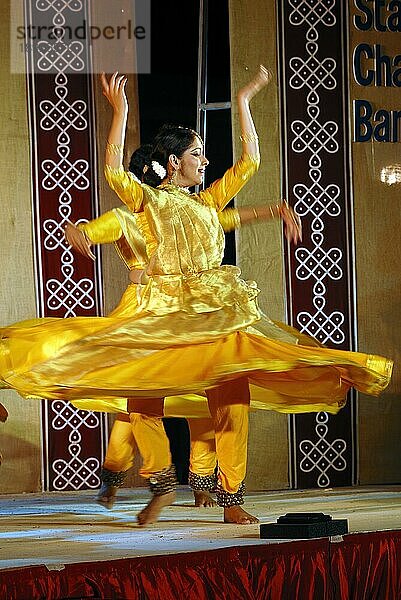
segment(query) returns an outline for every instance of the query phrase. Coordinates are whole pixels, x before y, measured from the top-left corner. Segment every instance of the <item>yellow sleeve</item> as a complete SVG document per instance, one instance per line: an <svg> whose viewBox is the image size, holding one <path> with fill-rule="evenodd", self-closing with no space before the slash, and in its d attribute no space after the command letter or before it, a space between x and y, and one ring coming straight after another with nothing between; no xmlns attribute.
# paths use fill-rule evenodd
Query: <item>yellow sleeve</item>
<svg viewBox="0 0 401 600"><path fill-rule="evenodd" d="M258 170L260 162L260 156L243 155L230 169L228 169L221 179L217 180L210 186L199 193L199 197L204 204L214 207L217 211L221 211L228 203L242 188L252 176Z"/></svg>
<svg viewBox="0 0 401 600"><path fill-rule="evenodd" d="M218 213L218 217L219 221L225 232L232 231L241 227L241 221L238 209L236 208L227 208L222 211Z"/></svg>
<svg viewBox="0 0 401 600"><path fill-rule="evenodd" d="M119 220L113 211L108 211L98 218L85 223L80 223L77 228L84 232L90 241L95 244L116 242L123 234Z"/></svg>
<svg viewBox="0 0 401 600"><path fill-rule="evenodd" d="M132 173L125 171L123 167L115 168L105 165L104 171L106 179L111 189L116 192L116 193L125 205L133 212L141 212L143 200L143 190L142 186L134 177Z"/></svg>

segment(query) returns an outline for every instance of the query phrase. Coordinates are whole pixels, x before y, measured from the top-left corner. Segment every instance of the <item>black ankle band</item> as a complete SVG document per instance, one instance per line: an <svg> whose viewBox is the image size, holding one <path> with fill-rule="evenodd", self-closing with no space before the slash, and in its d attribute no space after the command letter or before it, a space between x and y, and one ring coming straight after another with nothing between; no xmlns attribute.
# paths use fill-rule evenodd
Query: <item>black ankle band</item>
<svg viewBox="0 0 401 600"><path fill-rule="evenodd" d="M127 475L127 471L123 471L115 472L105 468L103 468L101 472L101 481L109 486L118 487L122 487Z"/></svg>
<svg viewBox="0 0 401 600"><path fill-rule="evenodd" d="M149 488L153 495L160 496L174 491L178 483L176 475L175 466L171 464L171 466L161 471L152 474L148 481Z"/></svg>
<svg viewBox="0 0 401 600"><path fill-rule="evenodd" d="M204 491L215 492L217 489L217 477L214 473L210 475L205 476L201 476L189 470L188 479L188 483L193 491Z"/></svg>
<svg viewBox="0 0 401 600"><path fill-rule="evenodd" d="M217 502L218 506L224 507L228 507L236 505L242 505L244 502L245 484L242 482L237 492L235 493L230 493L222 489L221 484L218 484L216 495Z"/></svg>

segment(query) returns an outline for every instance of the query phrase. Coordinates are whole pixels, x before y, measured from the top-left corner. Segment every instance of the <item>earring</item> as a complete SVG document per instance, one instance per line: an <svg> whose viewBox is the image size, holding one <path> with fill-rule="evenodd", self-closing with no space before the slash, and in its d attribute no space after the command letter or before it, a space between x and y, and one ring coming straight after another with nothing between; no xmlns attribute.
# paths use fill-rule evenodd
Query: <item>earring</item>
<svg viewBox="0 0 401 600"><path fill-rule="evenodd" d="M168 184L172 185L176 185L175 181L176 181L177 174L177 170L173 170L173 171L170 176L168 180Z"/></svg>

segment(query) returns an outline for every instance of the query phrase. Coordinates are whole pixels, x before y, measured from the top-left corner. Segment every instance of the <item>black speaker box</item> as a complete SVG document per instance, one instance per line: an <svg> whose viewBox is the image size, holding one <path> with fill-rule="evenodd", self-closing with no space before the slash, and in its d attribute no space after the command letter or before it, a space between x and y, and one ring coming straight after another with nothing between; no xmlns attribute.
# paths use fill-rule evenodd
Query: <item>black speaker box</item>
<svg viewBox="0 0 401 600"><path fill-rule="evenodd" d="M331 516L323 513L289 513L278 518L276 523L264 524L260 524L260 539L304 539L326 537L341 535L348 533L348 523L347 519L338 519L334 520Z"/></svg>

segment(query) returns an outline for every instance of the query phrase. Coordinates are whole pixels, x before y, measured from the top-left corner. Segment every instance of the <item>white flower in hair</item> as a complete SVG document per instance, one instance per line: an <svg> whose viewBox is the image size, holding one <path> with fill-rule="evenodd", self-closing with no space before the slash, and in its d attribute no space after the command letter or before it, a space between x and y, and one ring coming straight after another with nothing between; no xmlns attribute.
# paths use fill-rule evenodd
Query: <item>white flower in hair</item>
<svg viewBox="0 0 401 600"><path fill-rule="evenodd" d="M163 179L165 178L167 173L165 168L158 162L156 161L152 161L151 165L154 172L161 178L159 179Z"/></svg>

